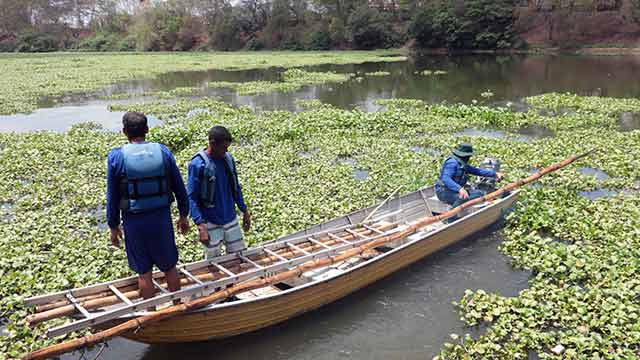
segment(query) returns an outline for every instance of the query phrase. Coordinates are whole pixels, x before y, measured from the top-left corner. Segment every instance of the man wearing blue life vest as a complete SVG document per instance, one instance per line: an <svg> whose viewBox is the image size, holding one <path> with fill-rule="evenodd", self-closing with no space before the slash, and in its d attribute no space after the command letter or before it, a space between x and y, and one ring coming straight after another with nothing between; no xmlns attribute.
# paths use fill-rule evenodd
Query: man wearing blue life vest
<svg viewBox="0 0 640 360"><path fill-rule="evenodd" d="M170 210L175 194L180 216L176 226L183 235L189 231L188 214L189 210L186 189L172 153L166 146L156 143L144 141L148 132L147 119L143 113L129 112L123 116L123 133L127 136L129 143L119 148L114 149L108 154L107 171L107 220L111 233L110 238L113 246L119 247L122 234L120 227L120 216L122 216L127 257L130 268L139 274L138 283L142 298L154 297L155 289L152 278L152 268L154 264L165 273L169 290L176 291L180 289L180 283L176 267L178 256Z"/></svg>
<svg viewBox="0 0 640 360"><path fill-rule="evenodd" d="M467 191L464 187L468 180L468 174L485 177L495 178L499 181L504 176L499 172L487 169L481 169L470 165L469 160L475 153L471 144L463 143L457 146L453 151L453 153L445 162L442 169L440 178L435 187L436 193L439 200L452 206L456 207L467 201L480 197L484 195L480 190L473 190Z"/></svg>
<svg viewBox="0 0 640 360"><path fill-rule="evenodd" d="M249 231L251 223L251 216L245 203L236 168L236 163L232 155L228 152L228 148L233 140L229 130L222 126L215 126L208 132L208 147L198 152L192 159L189 165L188 193L190 205L191 216L199 231L199 240L205 247L205 258L212 258L221 255L221 243L224 242L228 254L238 252L245 249L244 239L238 221L235 206L243 213L243 225L244 231Z"/></svg>

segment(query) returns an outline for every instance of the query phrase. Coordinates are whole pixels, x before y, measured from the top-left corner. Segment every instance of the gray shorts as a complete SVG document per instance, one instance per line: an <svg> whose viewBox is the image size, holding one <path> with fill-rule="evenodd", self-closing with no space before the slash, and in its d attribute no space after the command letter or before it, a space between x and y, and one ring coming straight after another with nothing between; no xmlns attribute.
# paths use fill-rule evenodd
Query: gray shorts
<svg viewBox="0 0 640 360"><path fill-rule="evenodd" d="M237 218L232 221L224 225L220 225L209 223L206 224L209 235L209 244L205 248L205 258L208 259L222 255L221 254L221 244L224 242L227 254L238 252L243 250L246 248L241 229Z"/></svg>

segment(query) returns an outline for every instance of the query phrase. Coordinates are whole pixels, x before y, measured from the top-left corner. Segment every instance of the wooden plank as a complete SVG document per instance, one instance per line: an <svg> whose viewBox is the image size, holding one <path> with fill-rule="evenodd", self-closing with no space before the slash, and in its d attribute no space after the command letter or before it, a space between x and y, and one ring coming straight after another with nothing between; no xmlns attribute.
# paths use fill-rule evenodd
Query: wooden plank
<svg viewBox="0 0 640 360"><path fill-rule="evenodd" d="M239 255L240 259L241 259L246 262L250 264L259 269L263 268L264 267L256 263L250 259L242 255Z"/></svg>
<svg viewBox="0 0 640 360"><path fill-rule="evenodd" d="M109 285L110 290L121 300L125 303L132 306L133 302L115 287L113 285Z"/></svg>
<svg viewBox="0 0 640 360"><path fill-rule="evenodd" d="M294 244L290 243L287 243L287 246L305 255L309 255L310 253L299 247Z"/></svg>
<svg viewBox="0 0 640 360"><path fill-rule="evenodd" d="M328 233L329 236L337 240L347 244L351 244L351 242L343 238L332 233Z"/></svg>
<svg viewBox="0 0 640 360"><path fill-rule="evenodd" d="M231 277L235 276L236 274L227 269L223 266L214 261L211 261L210 264L215 267L219 270Z"/></svg>
<svg viewBox="0 0 640 360"><path fill-rule="evenodd" d="M330 249L331 247L320 241L313 239L315 238L310 237L306 238L311 242L322 247L326 249Z"/></svg>
<svg viewBox="0 0 640 360"><path fill-rule="evenodd" d="M91 318L92 316L85 308L81 306L75 297L69 292L66 295L66 297L82 315L86 318Z"/></svg>
<svg viewBox="0 0 640 360"><path fill-rule="evenodd" d="M154 279L152 281L155 287L159 290L164 293L169 293L171 292L167 289L163 287Z"/></svg>
<svg viewBox="0 0 640 360"><path fill-rule="evenodd" d="M183 268L180 268L179 271L196 284L201 285L204 283L201 281L196 277L188 271Z"/></svg>
<svg viewBox="0 0 640 360"><path fill-rule="evenodd" d="M281 261L288 261L288 259L267 248L263 248L263 251L267 253L269 255L273 256L277 258Z"/></svg>
<svg viewBox="0 0 640 360"><path fill-rule="evenodd" d="M382 232L379 230L375 228L371 227L367 225L363 225L363 227L375 233L381 234Z"/></svg>
<svg viewBox="0 0 640 360"><path fill-rule="evenodd" d="M348 229L345 230L356 237L359 237L367 240L371 240L370 239L369 237L352 230Z"/></svg>

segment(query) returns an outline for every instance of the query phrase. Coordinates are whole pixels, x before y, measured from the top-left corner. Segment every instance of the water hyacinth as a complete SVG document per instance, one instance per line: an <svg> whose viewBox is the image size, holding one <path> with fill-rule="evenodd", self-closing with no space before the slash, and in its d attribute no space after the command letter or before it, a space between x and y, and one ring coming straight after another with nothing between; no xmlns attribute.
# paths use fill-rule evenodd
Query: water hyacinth
<svg viewBox="0 0 640 360"><path fill-rule="evenodd" d="M636 110L635 100L588 98L551 94L526 99L534 108L518 114L505 109L466 105L432 105L409 99L383 100L384 109L376 113L339 109L315 100L300 102L305 112L269 111L257 113L246 107L233 107L212 99L176 99L170 102L117 105L112 109L144 111L165 121L164 125L151 129L150 139L170 146L183 172L192 155L206 144L206 132L214 123L228 126L236 139L230 150L234 153L247 200L254 215L254 228L246 236L250 244L261 243L373 203L401 185L405 193L436 182L442 162L457 142L472 141L480 155L500 158L508 182L529 175L532 168L541 168L573 154L597 148L598 153L541 180L541 187L525 187L514 211L509 214L502 251L512 257L514 265L534 272L528 288L513 298L470 288L456 304L467 325L487 327L482 337L452 335L438 356L442 359L525 359L533 353L544 359L577 358L637 358L640 347L640 280L637 275L640 261L640 130L621 132L615 126L619 113ZM57 341L44 339L45 323L29 330L23 321L29 310L21 304L24 297L70 288L130 275L124 251L111 251L103 222L106 181L105 157L109 150L126 142L121 134L105 131L94 124L85 124L63 133L0 134L0 205L0 253L0 318L9 319L5 336L0 336L0 358L17 358L25 352ZM523 143L513 136L489 139L461 133L467 128L490 129L511 133L535 124L552 130L554 134ZM182 263L201 259L194 229L190 235L177 237ZM628 193L592 201L578 193L603 187ZM553 116L538 113L541 108L570 107L574 112ZM581 171L581 167L596 168L609 176L597 178ZM322 79L321 75L288 72L290 78ZM353 169L367 172L367 178L358 179Z"/></svg>
<svg viewBox="0 0 640 360"><path fill-rule="evenodd" d="M401 61L406 59L403 53L397 50L377 50L379 51L289 52L285 51L261 52L259 56L254 52L214 53L131 53L127 54L119 53L80 54L74 53L32 54L3 54L0 58L0 69L3 75L0 79L0 114L28 113L36 109L37 101L43 97L58 97L64 95L92 92L99 90L108 85L127 80L154 77L160 74L175 71L194 71L214 69L231 70L258 69L272 67L290 68L323 64L348 64L368 62L386 62Z"/></svg>
<svg viewBox="0 0 640 360"><path fill-rule="evenodd" d="M236 90L239 95L255 95L279 91L280 92L292 92L297 90L306 85L315 85L327 83L340 83L349 80L350 74L340 74L328 72L310 72L299 69L289 69L281 74L282 81L278 82L262 81L238 82L219 81L207 83L207 86L213 88L230 88Z"/></svg>

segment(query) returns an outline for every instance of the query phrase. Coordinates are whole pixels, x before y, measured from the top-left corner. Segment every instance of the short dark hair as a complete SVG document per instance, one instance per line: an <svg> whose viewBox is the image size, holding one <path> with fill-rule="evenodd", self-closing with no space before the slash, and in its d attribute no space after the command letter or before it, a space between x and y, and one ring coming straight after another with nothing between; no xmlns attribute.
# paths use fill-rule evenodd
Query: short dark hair
<svg viewBox="0 0 640 360"><path fill-rule="evenodd" d="M148 131L147 117L143 113L137 112L128 112L124 114L122 120L123 124L123 128L128 137L138 137L145 136Z"/></svg>
<svg viewBox="0 0 640 360"><path fill-rule="evenodd" d="M232 136L228 129L223 126L214 126L209 130L208 135L208 139L209 143L232 142L233 140Z"/></svg>

